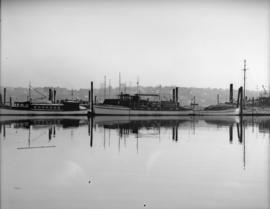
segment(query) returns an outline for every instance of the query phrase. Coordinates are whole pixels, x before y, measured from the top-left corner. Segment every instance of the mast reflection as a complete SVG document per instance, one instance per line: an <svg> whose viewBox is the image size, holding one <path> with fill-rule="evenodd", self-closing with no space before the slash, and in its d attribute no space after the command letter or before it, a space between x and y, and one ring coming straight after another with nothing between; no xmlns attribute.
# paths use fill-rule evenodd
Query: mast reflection
<svg viewBox="0 0 270 209"><path fill-rule="evenodd" d="M47 133L48 139L48 143L51 143L52 139L56 137L56 127L62 127L63 129L76 128L80 126L85 124L84 120L77 119L57 118L49 118L51 119L46 118L42 118L24 119L19 118L17 119L9 120L5 121L5 120L0 122L0 130L1 136L6 137L6 125L8 125L14 129L17 130L21 129L25 129L28 130L27 145L27 146L16 148L19 150L25 149L42 148L51 148L56 146L54 145L49 145L33 146L31 145L31 141L35 140L42 137L43 135ZM36 137L33 139L31 135L31 133L35 130L40 130L41 134Z"/></svg>

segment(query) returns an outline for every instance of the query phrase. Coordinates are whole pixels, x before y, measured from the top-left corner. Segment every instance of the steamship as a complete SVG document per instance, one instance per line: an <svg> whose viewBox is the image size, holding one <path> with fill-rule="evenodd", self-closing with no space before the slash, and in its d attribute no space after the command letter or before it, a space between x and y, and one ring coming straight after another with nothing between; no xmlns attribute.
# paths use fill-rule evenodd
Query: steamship
<svg viewBox="0 0 270 209"><path fill-rule="evenodd" d="M87 115L88 113L88 108L84 106L81 105L79 101L73 100L66 100L56 101L55 96L56 98L56 91L51 89L49 89L49 97L47 101L42 100L40 101L31 98L31 89L29 86L29 92L27 101L21 102L17 101L13 102L12 103L11 98L9 104L3 103L5 104L0 105L0 115L29 116L58 116L69 115L76 116ZM44 96L40 99L43 99L48 96L42 95ZM37 91L37 92L41 94L41 93Z"/></svg>
<svg viewBox="0 0 270 209"><path fill-rule="evenodd" d="M133 95L120 93L117 99L105 99L103 103L99 104L94 104L92 112L96 115L117 115L140 116L173 116L177 115L181 116L188 115L192 115L193 111L191 107L184 107L179 105L178 98L178 88L176 87L173 91L173 101L160 101L160 95L156 94L142 94L138 93ZM156 98L154 100L151 98Z"/></svg>
<svg viewBox="0 0 270 209"><path fill-rule="evenodd" d="M99 104L94 104L92 110L95 115L117 115L122 116L120 115L137 116L175 116L180 115L178 116L192 115L193 111L191 107L184 107L179 104L178 99L178 88L176 87L173 91L173 99L169 101L160 101L160 95L156 94L142 94L138 93L133 95L129 94L125 94L121 93L117 99L105 99L103 103Z"/></svg>
<svg viewBox="0 0 270 209"><path fill-rule="evenodd" d="M196 111L195 115L208 116L229 116L240 115L242 110L241 111L241 107L242 109L243 91L241 86L238 91L237 101L235 102L233 98L233 84L230 84L230 90L229 94L230 101L228 102L223 103L219 103L215 105L211 105L207 107L206 107L202 110L200 110Z"/></svg>
<svg viewBox="0 0 270 209"><path fill-rule="evenodd" d="M94 115L114 115L145 116L181 116L194 115L205 116L209 115L218 116L231 116L239 115L240 113L240 97L242 94L242 88L239 89L238 96L237 105L233 100L233 87L231 83L230 90L230 102L225 103L216 105L212 105L205 108L198 108L198 104L196 104L195 100L188 106L180 106L178 100L178 88L173 89L173 99L169 101L161 101L159 98L159 101L150 101L148 97L160 97L156 94L137 94L133 95L120 93L117 99L105 99L103 103L94 105L92 110Z"/></svg>

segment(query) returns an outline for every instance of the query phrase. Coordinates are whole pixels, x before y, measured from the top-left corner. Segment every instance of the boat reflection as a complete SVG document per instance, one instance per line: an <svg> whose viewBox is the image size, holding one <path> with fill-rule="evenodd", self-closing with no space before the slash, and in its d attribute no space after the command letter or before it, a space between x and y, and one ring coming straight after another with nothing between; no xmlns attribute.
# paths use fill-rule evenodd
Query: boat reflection
<svg viewBox="0 0 270 209"><path fill-rule="evenodd" d="M257 127L260 133L264 133L270 135L270 117L244 117L244 118L232 116L228 117L194 117L190 116L182 117L173 116L167 117L140 117L118 116L104 117L100 117L80 118L81 117L70 118L66 117L48 118L26 118L24 119L20 117L19 119L14 118L10 118L0 121L0 134L4 139L6 136L6 128L11 127L15 129L29 129L28 145L27 148L31 148L30 144L31 140L31 130L48 130L48 142L51 142L52 138L56 137L56 128L69 129L73 130L83 126L88 126L88 134L90 138L90 147L94 147L94 133L96 128L102 128L104 132L104 148L106 144L106 130L109 130L109 144L110 142L110 130L116 130L120 141L123 137L126 144L126 138L130 135L134 135L137 140L137 148L138 146L138 138L153 137L160 138L160 130L163 129L167 130L171 128L171 137L173 141L178 142L179 140L179 132L184 129L189 130L191 134L196 134L196 128L207 127L228 128L228 133L229 143L233 143L234 130L237 131L237 135L239 143L244 145L245 149L245 128L250 125L252 128Z"/></svg>
<svg viewBox="0 0 270 209"><path fill-rule="evenodd" d="M179 130L184 129L189 129L193 131L191 132L195 135L196 127L201 127L206 126L213 125L217 127L229 127L230 133L230 140L232 143L233 134L233 130L234 124L239 124L239 117L224 117L220 118L216 117L194 117L189 117L145 117L147 118L141 117L120 117L100 118L98 117L94 118L94 126L103 127L101 128L112 130L118 130L118 133L121 139L123 137L126 135L130 135L135 134L139 139L141 135L140 130L157 130L156 134L160 133L160 128L171 129L172 131L172 139L178 142L178 134Z"/></svg>
<svg viewBox="0 0 270 209"><path fill-rule="evenodd" d="M12 128L15 130L28 130L27 145L22 147L18 147L17 149L20 150L24 149L45 148L50 148L57 147L54 145L49 145L33 146L31 145L31 141L39 138L45 134L43 133L48 133L48 143L50 143L52 139L56 137L56 128L69 129L77 128L84 125L86 126L88 122L87 123L87 119L83 120L74 118L35 118L37 117L31 118L24 118L24 119L20 117L21 118L15 119L17 118L8 118L8 120L1 120L0 123L0 132L1 138L6 138L6 128ZM41 133L39 136L33 139L31 136L31 131L40 131Z"/></svg>
<svg viewBox="0 0 270 209"><path fill-rule="evenodd" d="M236 126L239 143L243 143L243 133L246 126L257 127L260 133L270 133L270 117L243 117L245 118L237 117L184 117L131 117L125 116L121 117L117 116L113 116L109 117L104 117L76 118L36 118L18 119L14 118L11 120L0 120L0 130L1 136L6 137L6 128L11 127L15 129L30 129L37 130L48 129L48 139L51 140L52 136L55 137L56 133L56 127L60 127L63 129L75 129L84 126L88 126L88 135L91 136L91 140L90 145L93 146L93 128L101 127L105 130L117 130L120 138L130 135L136 135L136 137L140 138L148 134L152 131L151 134L160 135L160 128L171 129L172 133L172 139L178 142L178 132L182 129L190 129L194 135L197 127L211 126L219 128L228 128L229 136L229 142L233 143L233 131ZM139 130L146 130L143 133Z"/></svg>

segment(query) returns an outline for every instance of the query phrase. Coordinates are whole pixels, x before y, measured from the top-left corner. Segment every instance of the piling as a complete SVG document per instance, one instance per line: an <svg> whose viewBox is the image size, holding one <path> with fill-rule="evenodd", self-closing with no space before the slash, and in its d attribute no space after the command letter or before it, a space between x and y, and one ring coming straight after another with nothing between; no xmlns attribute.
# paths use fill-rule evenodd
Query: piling
<svg viewBox="0 0 270 209"><path fill-rule="evenodd" d="M56 89L54 89L53 93L54 91L53 96L53 103L56 103Z"/></svg>
<svg viewBox="0 0 270 209"><path fill-rule="evenodd" d="M5 106L6 102L6 88L4 88L4 96L3 100L5 101L3 103Z"/></svg>
<svg viewBox="0 0 270 209"><path fill-rule="evenodd" d="M93 97L93 81L91 81L91 91L90 89L91 93L91 114L94 114L94 110Z"/></svg>
<svg viewBox="0 0 270 209"><path fill-rule="evenodd" d="M88 93L88 105L90 109L91 106L91 90L89 90Z"/></svg>
<svg viewBox="0 0 270 209"><path fill-rule="evenodd" d="M176 87L175 90L175 100L177 101L175 101L178 107L178 87Z"/></svg>
<svg viewBox="0 0 270 209"><path fill-rule="evenodd" d="M239 88L240 100L240 115L242 118L243 114L243 87L241 87Z"/></svg>
<svg viewBox="0 0 270 209"><path fill-rule="evenodd" d="M229 94L230 103L233 103L233 84L230 84L230 96Z"/></svg>
<svg viewBox="0 0 270 209"><path fill-rule="evenodd" d="M243 114L243 87L241 86L238 91L237 104L237 109L239 106L240 110L240 116L244 115Z"/></svg>

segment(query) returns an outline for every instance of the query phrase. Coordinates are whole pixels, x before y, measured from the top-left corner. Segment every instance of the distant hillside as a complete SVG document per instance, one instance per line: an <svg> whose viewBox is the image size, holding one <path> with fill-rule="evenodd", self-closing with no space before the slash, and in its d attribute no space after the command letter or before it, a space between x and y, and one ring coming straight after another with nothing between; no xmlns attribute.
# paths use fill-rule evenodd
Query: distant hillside
<svg viewBox="0 0 270 209"><path fill-rule="evenodd" d="M180 104L185 105L190 105L191 100L195 95L196 101L201 106L206 106L217 103L217 95L219 95L219 101L224 102L229 100L229 89L205 88L179 87L179 98ZM38 91L31 91L31 97L35 99L42 97L42 94L48 98L49 88L52 88L56 90L56 99L79 99L87 101L88 99L88 93L89 89L85 89L73 90L65 88L58 87L38 87L33 89ZM161 100L170 100L172 97L172 90L175 86L167 86L160 88L159 86L153 87L145 87L141 86L139 90L140 93L148 93L159 94L161 88ZM17 88L7 87L7 102L11 96L13 101L26 101L28 93L28 89L19 87ZM119 93L119 88L106 88L106 98L115 98ZM97 96L97 101L102 102L104 98L104 88L94 88L94 95ZM124 93L128 93L133 94L137 93L137 87L127 87L121 91ZM258 97L258 93L255 91L247 91L246 94L249 97ZM235 88L234 93L234 99L237 100L237 91ZM3 96L3 86L1 89L1 93ZM36 92L42 93L40 94Z"/></svg>

